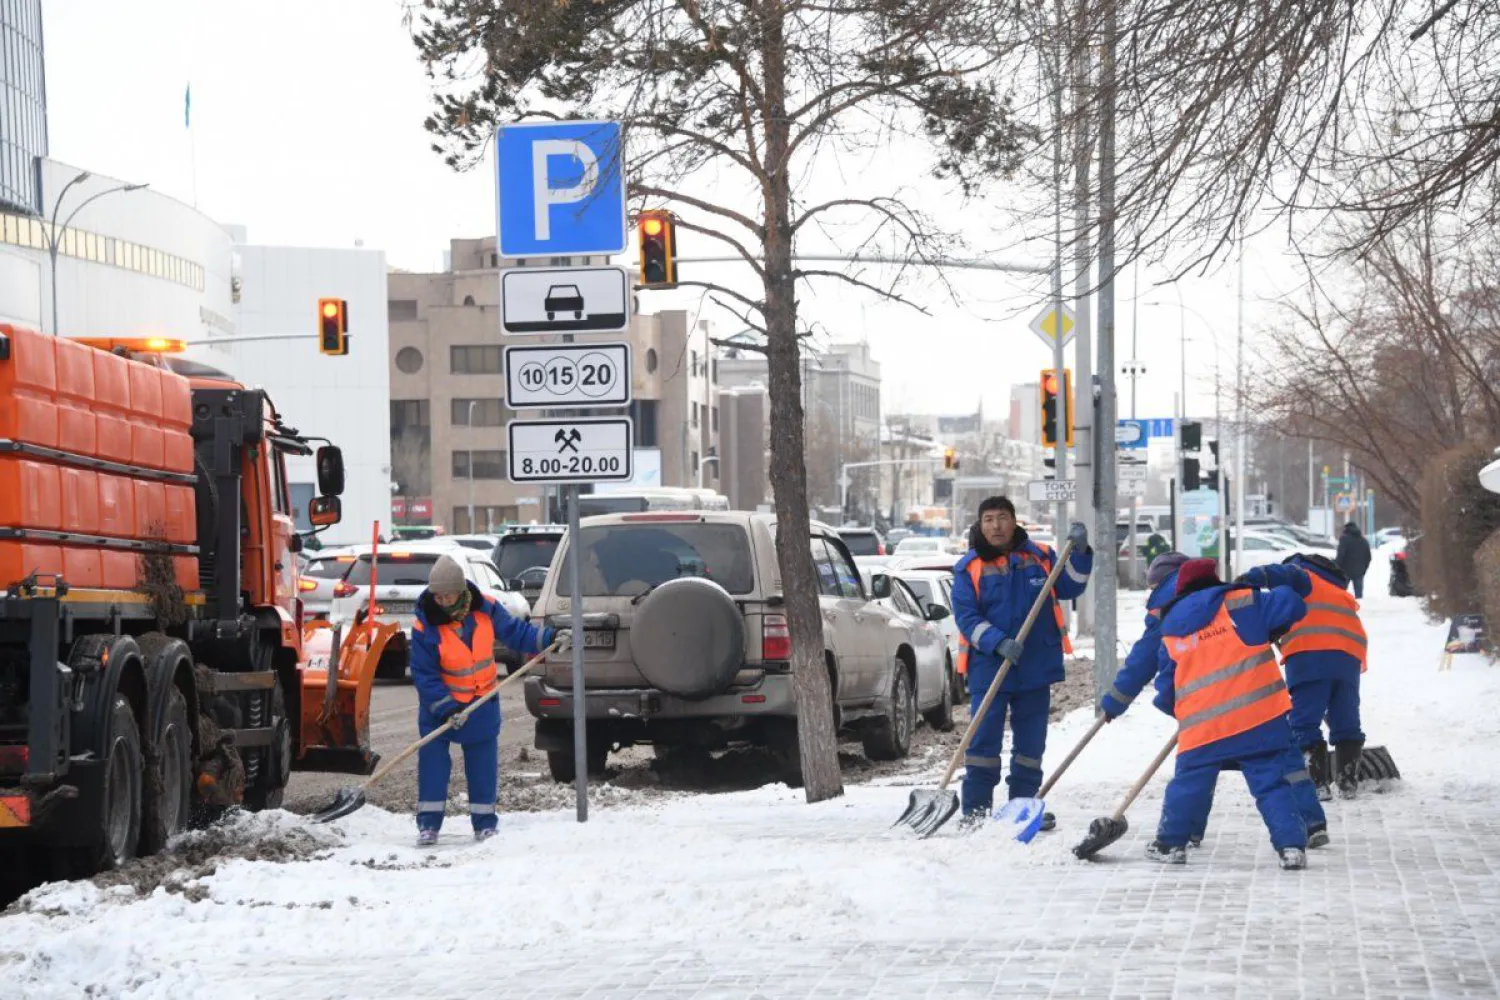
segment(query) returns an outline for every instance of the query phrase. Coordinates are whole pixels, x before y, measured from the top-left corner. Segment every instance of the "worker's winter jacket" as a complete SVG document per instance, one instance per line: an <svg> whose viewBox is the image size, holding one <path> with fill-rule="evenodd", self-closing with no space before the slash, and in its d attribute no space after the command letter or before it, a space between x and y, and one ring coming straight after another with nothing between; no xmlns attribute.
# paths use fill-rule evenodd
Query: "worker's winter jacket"
<svg viewBox="0 0 1500 1000"><path fill-rule="evenodd" d="M1347 590L1347 581L1339 574L1295 556L1289 563L1254 568L1240 578L1254 585L1268 587L1289 587L1305 599L1308 613L1278 638L1287 682L1293 687L1308 681L1353 680L1363 671L1366 657L1367 637L1358 615L1358 604Z"/></svg>
<svg viewBox="0 0 1500 1000"><path fill-rule="evenodd" d="M496 681L497 674L493 662L493 640L496 635L511 650L537 653L546 647L547 630L512 616L497 603L483 596L472 582L468 584L470 613L455 624L427 590L418 598L415 623L410 638L410 670L422 708L437 720L487 691ZM499 713L495 711L495 723L498 729Z"/></svg>
<svg viewBox="0 0 1500 1000"><path fill-rule="evenodd" d="M1170 573L1147 597L1144 633L1131 648L1111 687L1102 698L1100 708L1110 718L1119 716L1158 673L1160 655L1162 610L1176 594L1177 572Z"/></svg>

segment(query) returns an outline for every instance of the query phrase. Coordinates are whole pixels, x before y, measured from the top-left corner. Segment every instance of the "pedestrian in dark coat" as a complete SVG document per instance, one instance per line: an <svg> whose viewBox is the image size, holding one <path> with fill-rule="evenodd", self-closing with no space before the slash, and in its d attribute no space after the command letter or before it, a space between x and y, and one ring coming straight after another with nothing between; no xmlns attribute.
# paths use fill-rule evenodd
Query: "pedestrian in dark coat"
<svg viewBox="0 0 1500 1000"><path fill-rule="evenodd" d="M1363 580L1371 561L1371 550L1368 542L1354 523L1350 522L1345 525L1338 546L1335 561L1339 569L1352 583L1355 599L1363 599Z"/></svg>

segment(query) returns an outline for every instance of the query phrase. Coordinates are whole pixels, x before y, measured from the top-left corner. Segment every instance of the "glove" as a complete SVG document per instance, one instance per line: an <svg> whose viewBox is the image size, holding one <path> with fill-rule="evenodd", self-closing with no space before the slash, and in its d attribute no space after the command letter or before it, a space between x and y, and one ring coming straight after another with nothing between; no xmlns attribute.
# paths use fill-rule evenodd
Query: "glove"
<svg viewBox="0 0 1500 1000"><path fill-rule="evenodd" d="M1254 567L1238 576L1234 582L1238 584L1245 584L1260 589L1267 589L1268 583L1263 567Z"/></svg>
<svg viewBox="0 0 1500 1000"><path fill-rule="evenodd" d="M1074 551L1087 552L1089 548L1089 538L1086 526L1082 522L1072 521L1067 535L1073 546Z"/></svg>
<svg viewBox="0 0 1500 1000"><path fill-rule="evenodd" d="M572 633L571 629L550 630L550 637L546 639L544 645L549 646L553 643L557 643L559 651L566 651L572 648Z"/></svg>
<svg viewBox="0 0 1500 1000"><path fill-rule="evenodd" d="M1100 712L1104 716L1107 723L1112 722L1123 714L1123 709L1115 707L1112 703L1112 699L1107 696L1101 700L1099 707Z"/></svg>
<svg viewBox="0 0 1500 1000"><path fill-rule="evenodd" d="M445 723L464 709L463 705L449 698L445 699L429 707L429 713L440 723Z"/></svg>
<svg viewBox="0 0 1500 1000"><path fill-rule="evenodd" d="M1014 664L1018 663L1022 655L1024 647L1022 643L1013 638L1002 639L997 648L997 654L1003 658L1008 659Z"/></svg>

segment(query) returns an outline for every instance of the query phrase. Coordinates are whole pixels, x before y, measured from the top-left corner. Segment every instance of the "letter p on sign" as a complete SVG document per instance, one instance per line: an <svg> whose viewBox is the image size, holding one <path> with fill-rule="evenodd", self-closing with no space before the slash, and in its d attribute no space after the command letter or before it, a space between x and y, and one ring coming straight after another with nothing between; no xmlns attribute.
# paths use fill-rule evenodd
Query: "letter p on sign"
<svg viewBox="0 0 1500 1000"><path fill-rule="evenodd" d="M551 239L551 222L550 211L552 206L577 203L586 199L598 185L599 173L598 160L593 151L582 141L566 139L537 140L533 145L534 221L535 238L539 241L546 241ZM548 164L549 157L571 157L582 165L582 173L575 185L555 189L550 185Z"/></svg>

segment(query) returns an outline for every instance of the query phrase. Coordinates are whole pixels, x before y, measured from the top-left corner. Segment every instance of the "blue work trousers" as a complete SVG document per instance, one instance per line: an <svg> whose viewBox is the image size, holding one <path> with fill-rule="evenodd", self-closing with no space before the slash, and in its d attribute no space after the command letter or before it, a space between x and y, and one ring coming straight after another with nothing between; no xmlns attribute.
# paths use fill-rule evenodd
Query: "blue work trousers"
<svg viewBox="0 0 1500 1000"><path fill-rule="evenodd" d="M495 828L497 824L499 707L495 699L479 708L464 726L446 733L418 750L418 785L417 824L420 829L439 829L443 821L451 771L451 746L456 743L462 747L471 821L475 832ZM441 724L423 709L419 710L419 732L424 736Z"/></svg>
<svg viewBox="0 0 1500 1000"><path fill-rule="evenodd" d="M1238 764L1270 834L1273 847L1278 851L1287 847L1306 848L1308 822L1304 813L1308 800L1296 786L1305 785L1312 796L1311 803L1322 814L1300 755L1289 747L1285 750L1244 757L1237 761L1201 760L1179 754L1175 773L1166 791L1156 839L1166 846L1186 846L1191 836L1200 835L1205 828L1219 772L1231 764Z"/></svg>
<svg viewBox="0 0 1500 1000"><path fill-rule="evenodd" d="M993 808L993 792L1001 777L1003 739L1008 714L1013 737L1008 782L1009 798L1035 797L1043 779L1042 766L1050 707L1050 686L1023 691L998 692L967 750L962 788L962 801L964 814L987 813ZM985 688L976 690L971 672L971 711L977 711L986 693Z"/></svg>
<svg viewBox="0 0 1500 1000"><path fill-rule="evenodd" d="M1350 678L1301 681L1289 688L1293 705L1290 715L1290 721L1298 748L1323 742L1322 724L1327 719L1330 743L1336 744L1344 742L1363 742L1365 738L1360 721L1360 676L1357 672Z"/></svg>

